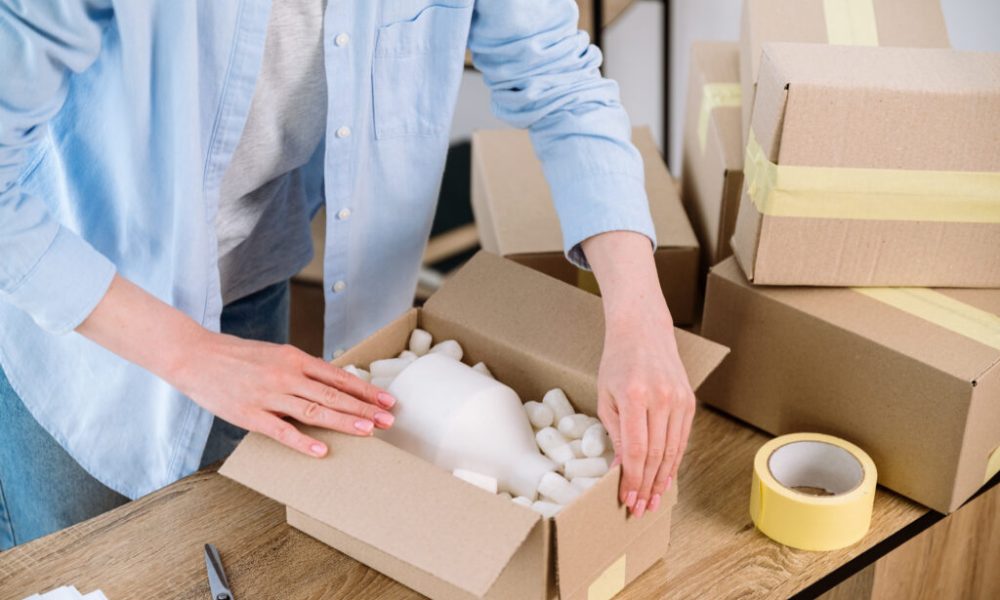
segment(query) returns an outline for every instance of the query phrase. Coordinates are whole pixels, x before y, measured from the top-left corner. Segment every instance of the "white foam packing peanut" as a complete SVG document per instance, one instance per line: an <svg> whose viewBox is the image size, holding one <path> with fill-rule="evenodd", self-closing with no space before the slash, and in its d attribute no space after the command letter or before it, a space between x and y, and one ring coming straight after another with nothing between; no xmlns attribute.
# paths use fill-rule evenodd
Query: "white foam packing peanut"
<svg viewBox="0 0 1000 600"><path fill-rule="evenodd" d="M574 458L572 450L569 446L566 439L553 427L545 427L536 433L536 441L539 447L543 452L547 456L555 463L562 465Z"/></svg>
<svg viewBox="0 0 1000 600"><path fill-rule="evenodd" d="M370 363L369 370L373 378L394 378L413 361L405 358L389 358L374 361Z"/></svg>
<svg viewBox="0 0 1000 600"><path fill-rule="evenodd" d="M539 500L531 504L531 508L537 512L548 518L555 516L563 507L561 505L546 501Z"/></svg>
<svg viewBox="0 0 1000 600"><path fill-rule="evenodd" d="M573 452L575 458L583 458L585 457L582 450L582 441L578 439L568 441L570 447Z"/></svg>
<svg viewBox="0 0 1000 600"><path fill-rule="evenodd" d="M541 402L533 401L529 401L524 404L525 411L532 425L536 429L541 429L553 425L554 415L551 408Z"/></svg>
<svg viewBox="0 0 1000 600"><path fill-rule="evenodd" d="M605 474L609 469L608 462L602 457L591 458L573 459L566 462L564 466L564 471L566 478L571 480L578 477L599 477Z"/></svg>
<svg viewBox="0 0 1000 600"><path fill-rule="evenodd" d="M464 469L455 469L452 473L454 476L493 494L497 494L498 484L497 479L489 476Z"/></svg>
<svg viewBox="0 0 1000 600"><path fill-rule="evenodd" d="M482 373L482 374L495 379L493 375L486 365L482 362L477 362L472 368L478 372Z"/></svg>
<svg viewBox="0 0 1000 600"><path fill-rule="evenodd" d="M512 500L513 496L508 492L504 491L500 492L498 492L498 496L499 496L508 500Z"/></svg>
<svg viewBox="0 0 1000 600"><path fill-rule="evenodd" d="M608 448L608 435L603 425L598 422L588 427L583 436L581 442L582 453L587 457L599 457L603 455Z"/></svg>
<svg viewBox="0 0 1000 600"><path fill-rule="evenodd" d="M366 382L371 382L371 375L368 371L359 368L352 364L344 367L343 370L356 377Z"/></svg>
<svg viewBox="0 0 1000 600"><path fill-rule="evenodd" d="M552 410L554 415L554 423L558 424L563 417L573 415L575 411L565 394L560 388L554 388L546 393L543 398L542 402Z"/></svg>
<svg viewBox="0 0 1000 600"><path fill-rule="evenodd" d="M398 358L407 360L412 361L419 357L417 354L409 350L404 350L399 354Z"/></svg>
<svg viewBox="0 0 1000 600"><path fill-rule="evenodd" d="M464 354L462 347L456 340L445 340L438 343L429 350L430 353L440 353L459 361L461 361Z"/></svg>
<svg viewBox="0 0 1000 600"><path fill-rule="evenodd" d="M532 500L524 496L517 496L512 499L512 502L530 508L532 504Z"/></svg>
<svg viewBox="0 0 1000 600"><path fill-rule="evenodd" d="M432 337L430 333L421 329L414 329L410 336L409 341L408 348L418 356L422 356L430 350L432 343Z"/></svg>
<svg viewBox="0 0 1000 600"><path fill-rule="evenodd" d="M600 477L575 477L570 481L571 485L577 488L582 492L592 487L599 481L600 481Z"/></svg>
<svg viewBox="0 0 1000 600"><path fill-rule="evenodd" d="M578 488L573 487L569 481L557 473L550 472L544 474L539 484L538 489L540 494L549 498L562 505L567 505L577 498L581 492Z"/></svg>
<svg viewBox="0 0 1000 600"><path fill-rule="evenodd" d="M590 426L598 423L597 419L584 414L573 414L561 418L558 422L558 429L561 434L570 439L581 439L586 431Z"/></svg>

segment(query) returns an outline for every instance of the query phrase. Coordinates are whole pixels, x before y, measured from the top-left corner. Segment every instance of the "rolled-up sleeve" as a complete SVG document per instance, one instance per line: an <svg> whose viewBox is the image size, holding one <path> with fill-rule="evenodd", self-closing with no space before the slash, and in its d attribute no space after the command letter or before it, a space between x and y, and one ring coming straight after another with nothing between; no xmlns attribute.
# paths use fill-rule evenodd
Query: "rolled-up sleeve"
<svg viewBox="0 0 1000 600"><path fill-rule="evenodd" d="M629 118L620 103L617 83L600 75L601 53L578 28L578 9L574 0L476 0L469 43L474 62L491 91L493 112L515 127L528 128L548 182L563 231L565 256L579 267L590 268L579 244L589 237L608 231L625 230L645 234L655 246L655 235L645 191L642 158L631 142Z"/></svg>
<svg viewBox="0 0 1000 600"><path fill-rule="evenodd" d="M0 301L8 302L29 314L38 325L54 333L70 332L86 318L105 294L115 273L115 267L109 260L74 232L58 223L49 212L43 200L24 191L20 183L40 149L49 122L64 105L71 76L88 68L99 55L103 29L112 16L108 2L76 0L33 2L0 1L0 187Z"/></svg>

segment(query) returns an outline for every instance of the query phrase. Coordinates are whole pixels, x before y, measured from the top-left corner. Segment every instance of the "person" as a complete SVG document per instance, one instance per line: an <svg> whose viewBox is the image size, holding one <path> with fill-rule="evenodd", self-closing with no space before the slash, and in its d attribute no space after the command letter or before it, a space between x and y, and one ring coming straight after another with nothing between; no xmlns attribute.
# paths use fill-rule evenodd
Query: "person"
<svg viewBox="0 0 1000 600"><path fill-rule="evenodd" d="M493 112L513 126L529 129L563 227L567 260L593 270L602 291L607 329L598 379L599 410L623 467L620 499L636 516L655 509L676 476L694 412L694 398L674 341L671 316L658 284L652 253L655 241L644 190L641 159L629 140L630 125L614 83L600 75L601 54L578 29L574 0L441 0L375 1L313 0L198 2L79 0L0 2L0 394L0 548L22 543L160 488L229 453L245 430L257 431L310 456L324 458L328 448L295 425L300 422L363 437L392 424L393 397L325 362L410 307L436 201L467 46L491 91ZM329 216L323 269L326 292L323 359L287 346L288 279L311 258L308 221L324 203Z"/></svg>

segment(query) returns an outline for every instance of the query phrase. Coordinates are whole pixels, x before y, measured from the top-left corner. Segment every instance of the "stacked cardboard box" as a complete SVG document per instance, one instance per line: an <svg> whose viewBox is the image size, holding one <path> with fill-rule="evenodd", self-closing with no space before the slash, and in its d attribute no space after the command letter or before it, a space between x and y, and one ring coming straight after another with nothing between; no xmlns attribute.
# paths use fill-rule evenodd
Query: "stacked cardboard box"
<svg viewBox="0 0 1000 600"><path fill-rule="evenodd" d="M764 44L771 42L786 42L893 47L944 48L949 46L949 38L939 0L744 0L740 36L740 77L743 90L742 129L744 142L748 138L756 84L758 80L761 52Z"/></svg>
<svg viewBox="0 0 1000 600"><path fill-rule="evenodd" d="M702 253L702 273L731 254L730 242L735 226L743 180L743 152L740 127L741 90L739 80L739 46L734 42L696 42L691 49L691 61L688 86L682 165L682 202L698 238Z"/></svg>
<svg viewBox="0 0 1000 600"><path fill-rule="evenodd" d="M472 203L482 248L591 291L598 291L592 275L576 268L564 258L561 230L540 162L536 158L527 132L515 130L476 131L472 141ZM687 219L674 183L647 126L633 129L632 140L644 160L646 190L658 244L654 256L662 289L676 324L685 325L693 323L697 308L699 246L695 235Z"/></svg>
<svg viewBox="0 0 1000 600"><path fill-rule="evenodd" d="M744 149L745 181L732 243L734 257L715 266L709 276L701 333L732 348L733 356L702 388L701 399L775 435L806 430L837 435L862 446L875 460L881 484L939 511L954 511L1000 468L1000 288L1000 208L1000 56L940 49L873 46L944 46L947 42L937 1L854 0L847 2L748 0L745 5L741 58L743 91L752 98ZM765 43L774 40L835 42L839 44Z"/></svg>
<svg viewBox="0 0 1000 600"><path fill-rule="evenodd" d="M329 457L319 460L300 455L260 435L249 434L219 472L285 505L289 524L433 598L609 598L667 553L671 513L677 492L664 499L664 508L641 519L629 518L617 499L621 467L615 468L552 519L463 482L450 473L376 438L361 438L309 428L308 432L329 445ZM603 313L600 299L525 267L487 253L479 253L420 308L409 311L340 357L334 364L362 364L401 352L415 326L429 331L437 339L456 339L464 346L466 363L485 362L496 377L513 388L523 400L538 399L552 387L563 387L579 412L596 414L596 375L603 344ZM725 356L726 348L678 329L677 343L692 385L697 387Z"/></svg>

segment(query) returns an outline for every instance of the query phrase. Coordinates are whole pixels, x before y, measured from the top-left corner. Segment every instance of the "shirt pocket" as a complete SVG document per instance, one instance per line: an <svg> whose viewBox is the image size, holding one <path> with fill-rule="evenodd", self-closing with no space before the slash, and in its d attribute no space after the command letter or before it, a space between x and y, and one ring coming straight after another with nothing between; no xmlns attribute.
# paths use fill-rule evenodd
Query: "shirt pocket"
<svg viewBox="0 0 1000 600"><path fill-rule="evenodd" d="M372 70L373 115L375 138L380 139L411 136L434 136L447 133L450 124L452 109L464 66L464 55L472 14L472 1L462 2L433 2L422 8L412 18L387 24L377 29Z"/></svg>

